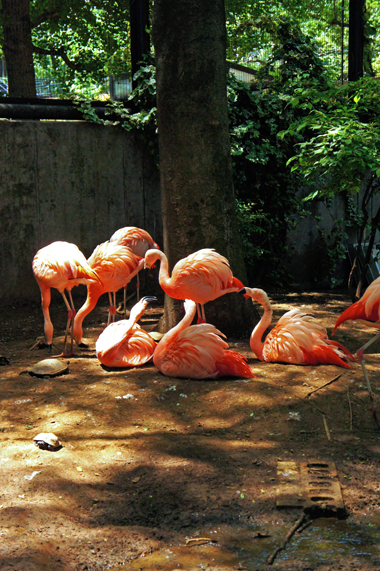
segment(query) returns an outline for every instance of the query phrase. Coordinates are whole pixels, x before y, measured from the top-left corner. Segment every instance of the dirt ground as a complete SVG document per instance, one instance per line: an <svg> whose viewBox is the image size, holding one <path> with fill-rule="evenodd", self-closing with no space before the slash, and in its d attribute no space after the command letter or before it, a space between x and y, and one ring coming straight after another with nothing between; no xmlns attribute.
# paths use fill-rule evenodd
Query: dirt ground
<svg viewBox="0 0 380 571"><path fill-rule="evenodd" d="M370 515L380 507L379 485L380 433L371 414L368 394L359 363L349 370L333 366L307 367L260 363L249 350L248 340L228 340L231 347L246 355L256 378L200 381L163 377L151 363L135 369L107 370L99 364L94 349L95 341L106 324L106 297L84 321L84 334L90 349L80 350L69 361L69 373L53 378L31 376L26 369L48 356L46 349L30 349L44 329L40 305L4 307L1 314L0 355L11 362L0 367L2 405L0 415L0 454L1 476L0 503L0 571L142 569L206 569L210 571L272 569L351 569L380 569L380 558L338 554L329 561L288 561L285 548L270 566L264 562L280 539L276 536L266 543L266 533L278 524L285 535L300 515L299 509L276 507L277 461L313 459L335 463L349 522L366 514ZM203 563L197 560L204 538L222 527L250 530L252 542L261 542L262 557L257 562ZM271 294L275 319L296 305L313 314L330 332L338 315L351 303L346 295L333 293L296 293L287 295ZM193 563L173 563L172 567L145 565L153 554L187 545L192 545ZM339 329L335 337L354 353L373 333L358 324L350 323ZM378 344L374 344L366 360L375 395L380 391ZM40 432L55 432L63 446L59 451L40 450L32 440ZM51 307L58 352L66 318L60 303ZM151 331L160 315L161 308L149 308L141 325ZM310 536L311 542L317 539L315 530Z"/></svg>

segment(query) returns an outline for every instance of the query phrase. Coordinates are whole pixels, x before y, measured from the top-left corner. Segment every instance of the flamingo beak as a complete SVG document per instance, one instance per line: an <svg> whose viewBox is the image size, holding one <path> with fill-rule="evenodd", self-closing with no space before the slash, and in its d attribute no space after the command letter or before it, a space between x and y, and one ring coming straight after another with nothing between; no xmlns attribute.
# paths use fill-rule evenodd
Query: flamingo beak
<svg viewBox="0 0 380 571"><path fill-rule="evenodd" d="M246 293L246 288L244 287L240 289L237 293L239 294L243 294L246 299L249 299L250 296Z"/></svg>
<svg viewBox="0 0 380 571"><path fill-rule="evenodd" d="M157 297L153 296L146 296L141 299L141 301L143 301L149 303L149 302L153 302L157 301Z"/></svg>

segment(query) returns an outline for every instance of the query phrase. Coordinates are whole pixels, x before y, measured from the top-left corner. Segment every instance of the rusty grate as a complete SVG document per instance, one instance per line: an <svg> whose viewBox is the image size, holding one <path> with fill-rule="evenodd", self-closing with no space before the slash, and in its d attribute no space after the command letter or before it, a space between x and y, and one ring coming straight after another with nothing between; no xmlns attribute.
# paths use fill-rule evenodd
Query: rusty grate
<svg viewBox="0 0 380 571"><path fill-rule="evenodd" d="M338 479L337 471L333 462L318 460L310 460L305 462L287 461L278 461L277 466L277 470L278 482L276 504L278 508L302 508L313 517L330 516L334 516L340 518L346 517L346 512Z"/></svg>

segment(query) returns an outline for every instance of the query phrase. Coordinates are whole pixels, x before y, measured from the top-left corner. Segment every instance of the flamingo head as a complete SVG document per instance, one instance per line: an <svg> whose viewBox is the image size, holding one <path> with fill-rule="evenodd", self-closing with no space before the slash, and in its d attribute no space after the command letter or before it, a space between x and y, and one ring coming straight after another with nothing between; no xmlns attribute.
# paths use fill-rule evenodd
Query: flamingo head
<svg viewBox="0 0 380 571"><path fill-rule="evenodd" d="M161 251L158 249L148 249L146 253L144 259L144 269L150 269L154 267L154 263L160 258Z"/></svg>
<svg viewBox="0 0 380 571"><path fill-rule="evenodd" d="M246 299L248 299L251 297L247 294L245 286L242 288L236 293L243 294Z"/></svg>
<svg viewBox="0 0 380 571"><path fill-rule="evenodd" d="M131 319L129 320L135 323L141 318L144 313L147 306L148 306L149 302L153 302L158 300L155 296L146 296L142 298L131 308L129 319Z"/></svg>

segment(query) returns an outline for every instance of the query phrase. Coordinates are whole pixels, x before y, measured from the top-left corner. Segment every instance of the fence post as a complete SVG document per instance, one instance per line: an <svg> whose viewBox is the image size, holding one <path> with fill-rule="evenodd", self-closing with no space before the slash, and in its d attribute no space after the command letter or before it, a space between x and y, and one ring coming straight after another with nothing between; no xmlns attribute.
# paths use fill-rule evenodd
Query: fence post
<svg viewBox="0 0 380 571"><path fill-rule="evenodd" d="M348 77L349 81L355 81L363 76L363 42L364 38L363 29L363 14L364 0L350 0L349 5L349 39L348 62Z"/></svg>

